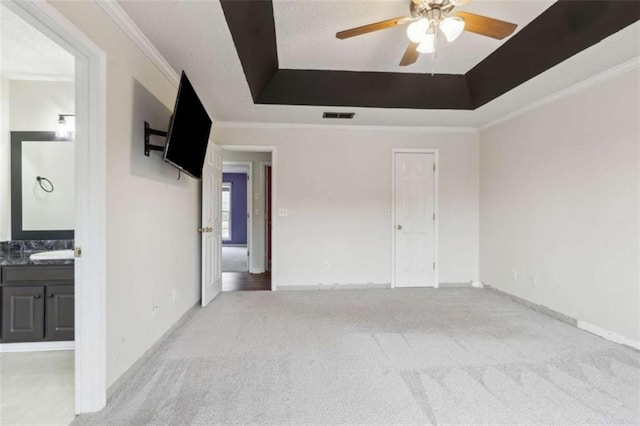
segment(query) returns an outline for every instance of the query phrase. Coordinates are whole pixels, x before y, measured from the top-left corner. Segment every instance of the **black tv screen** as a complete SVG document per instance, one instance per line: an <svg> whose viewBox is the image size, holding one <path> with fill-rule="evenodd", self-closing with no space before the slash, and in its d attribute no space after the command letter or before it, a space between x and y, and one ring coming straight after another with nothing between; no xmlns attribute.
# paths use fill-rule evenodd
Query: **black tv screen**
<svg viewBox="0 0 640 426"><path fill-rule="evenodd" d="M183 70L176 102L168 132L164 155L165 160L194 178L201 178L203 165L205 159L212 122L186 75Z"/></svg>

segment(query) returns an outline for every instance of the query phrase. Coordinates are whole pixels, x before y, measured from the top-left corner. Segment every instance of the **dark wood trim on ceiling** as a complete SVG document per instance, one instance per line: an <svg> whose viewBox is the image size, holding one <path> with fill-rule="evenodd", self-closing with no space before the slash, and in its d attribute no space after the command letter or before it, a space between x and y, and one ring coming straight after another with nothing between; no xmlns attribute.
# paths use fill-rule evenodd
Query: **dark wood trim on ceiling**
<svg viewBox="0 0 640 426"><path fill-rule="evenodd" d="M279 69L269 83L262 91L257 102L263 104L309 105L359 107L440 109L472 109L471 99L464 75L430 75L410 73L391 73Z"/></svg>
<svg viewBox="0 0 640 426"><path fill-rule="evenodd" d="M278 69L278 62L275 27L273 12L273 5L271 0L221 0L221 5L227 22L249 86L255 104L263 89L269 82Z"/></svg>
<svg viewBox="0 0 640 426"><path fill-rule="evenodd" d="M554 4L466 74L468 84L476 108L485 104L580 52L594 45L640 19L640 2L635 0L560 0Z"/></svg>
<svg viewBox="0 0 640 426"><path fill-rule="evenodd" d="M640 19L640 2L633 0L559 0L490 55L464 75L375 72L353 72L347 71L279 69L272 0L220 0L231 33L254 101L259 104L430 109L473 110L487 103Z"/></svg>

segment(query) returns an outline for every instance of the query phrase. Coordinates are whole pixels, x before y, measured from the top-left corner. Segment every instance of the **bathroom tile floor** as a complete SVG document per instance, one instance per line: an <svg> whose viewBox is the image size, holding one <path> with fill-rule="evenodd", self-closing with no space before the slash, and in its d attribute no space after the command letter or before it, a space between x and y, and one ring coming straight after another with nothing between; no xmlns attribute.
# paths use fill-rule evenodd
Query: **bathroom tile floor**
<svg viewBox="0 0 640 426"><path fill-rule="evenodd" d="M74 402L74 351L48 351L40 352L0 353L0 425L69 425L75 418Z"/></svg>

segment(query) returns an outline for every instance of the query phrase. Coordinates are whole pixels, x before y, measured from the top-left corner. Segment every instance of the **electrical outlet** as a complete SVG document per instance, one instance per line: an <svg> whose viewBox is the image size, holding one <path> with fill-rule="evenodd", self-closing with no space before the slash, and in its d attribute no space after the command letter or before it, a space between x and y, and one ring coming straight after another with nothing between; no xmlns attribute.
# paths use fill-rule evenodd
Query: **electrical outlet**
<svg viewBox="0 0 640 426"><path fill-rule="evenodd" d="M153 301L155 302L152 302L152 312L155 316L156 311L157 313L158 307L157 302Z"/></svg>
<svg viewBox="0 0 640 426"><path fill-rule="evenodd" d="M515 281L516 281L518 277L518 273L516 269L512 270L512 280Z"/></svg>
<svg viewBox="0 0 640 426"><path fill-rule="evenodd" d="M278 216L283 217L284 217L288 216L288 212L287 209L279 209L278 212Z"/></svg>
<svg viewBox="0 0 640 426"><path fill-rule="evenodd" d="M530 285L532 286L536 286L537 284L537 274L536 276L535 274L531 276L530 281Z"/></svg>
<svg viewBox="0 0 640 426"><path fill-rule="evenodd" d="M331 266L329 261L327 260L326 259L323 263L323 269L325 270L329 270Z"/></svg>

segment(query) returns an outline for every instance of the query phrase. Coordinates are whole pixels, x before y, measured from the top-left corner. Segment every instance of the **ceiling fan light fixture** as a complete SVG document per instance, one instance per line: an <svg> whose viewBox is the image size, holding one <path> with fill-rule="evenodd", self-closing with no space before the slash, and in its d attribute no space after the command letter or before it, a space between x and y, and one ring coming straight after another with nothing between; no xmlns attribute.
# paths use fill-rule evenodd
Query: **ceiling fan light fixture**
<svg viewBox="0 0 640 426"><path fill-rule="evenodd" d="M410 24L407 28L407 35L410 40L415 43L420 43L424 38L425 34L429 28L430 24L428 20L423 18Z"/></svg>
<svg viewBox="0 0 640 426"><path fill-rule="evenodd" d="M420 43L416 49L419 53L431 53L435 52L435 34L431 33L426 33L423 37Z"/></svg>
<svg viewBox="0 0 640 426"><path fill-rule="evenodd" d="M458 38L464 30L465 24L464 20L458 17L448 17L440 22L439 27L448 42L452 42Z"/></svg>

